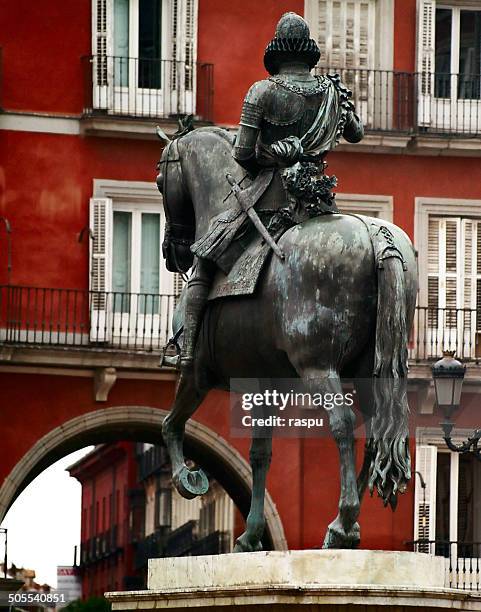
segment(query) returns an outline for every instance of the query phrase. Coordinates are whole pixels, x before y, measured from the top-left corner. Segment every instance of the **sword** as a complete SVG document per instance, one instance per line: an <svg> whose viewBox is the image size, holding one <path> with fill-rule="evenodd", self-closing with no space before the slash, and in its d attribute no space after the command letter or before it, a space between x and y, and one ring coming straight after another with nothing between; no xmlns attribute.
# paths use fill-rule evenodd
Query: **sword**
<svg viewBox="0 0 481 612"><path fill-rule="evenodd" d="M239 203L241 208L247 215L252 222L254 226L265 241L280 259L284 260L285 256L283 252L274 240L258 216L248 195L235 181L231 174L227 173L226 177L232 188L233 193Z"/></svg>

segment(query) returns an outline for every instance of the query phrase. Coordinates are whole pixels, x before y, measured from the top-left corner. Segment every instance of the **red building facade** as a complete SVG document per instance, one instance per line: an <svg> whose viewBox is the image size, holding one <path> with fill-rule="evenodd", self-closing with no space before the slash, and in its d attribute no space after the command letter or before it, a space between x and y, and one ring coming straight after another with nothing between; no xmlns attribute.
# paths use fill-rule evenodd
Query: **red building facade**
<svg viewBox="0 0 481 612"><path fill-rule="evenodd" d="M336 69L353 91L353 99L366 127L366 138L358 145L343 144L329 156L329 172L338 175L337 201L341 210L362 212L396 222L411 236L418 252L420 290L410 350L410 397L415 464L428 486L423 490L417 477L393 514L376 499L366 499L361 512L362 542L366 548L406 549L406 542L420 537L475 540L480 527L478 469L444 450L434 403L429 363L450 347L469 365L460 426L463 435L473 427L479 398L479 342L481 179L479 156L481 125L479 32L481 13L476 2L424 0L309 0L224 3L217 0L85 0L37 5L11 0L0 17L2 57L0 136L1 157L0 242L0 365L3 442L0 465L0 508L2 515L28 481L59 456L88 444L124 439L158 442L161 420L173 399L175 376L157 366L181 280L165 272L160 252L163 213L154 182L161 147L155 136L156 123L169 134L177 130L177 116L193 112L199 126L211 122L232 130L238 121L243 96L253 81L263 78L262 53L282 12L292 10L305 15L322 50L320 69ZM273 548L320 546L327 525L337 513L338 471L337 449L331 439L275 440L273 462L268 481L268 541ZM212 472L245 515L249 484L244 472L249 440L230 438L228 403L223 393L211 392L187 432L187 450ZM469 514L468 526L458 520L461 506Z"/></svg>
<svg viewBox="0 0 481 612"><path fill-rule="evenodd" d="M81 535L79 572L82 578L82 597L101 596L107 591L144 589L147 585L148 559L160 557L227 553L232 551L236 516L241 528L242 521L228 495L212 477L208 494L193 501L182 498L174 489L171 479L171 467L165 447L133 442L117 442L98 446L68 469L71 475L81 483L82 493Z"/></svg>
<svg viewBox="0 0 481 612"><path fill-rule="evenodd" d="M131 543L133 532L130 528L129 519L134 519L136 503L137 467L133 450L135 445L131 441L100 446L69 468L70 475L78 479L82 486L81 543L80 565L82 578L82 592L84 596L102 596L106 590L121 590L125 588L133 589L139 586L139 580L134 569L133 553Z"/></svg>

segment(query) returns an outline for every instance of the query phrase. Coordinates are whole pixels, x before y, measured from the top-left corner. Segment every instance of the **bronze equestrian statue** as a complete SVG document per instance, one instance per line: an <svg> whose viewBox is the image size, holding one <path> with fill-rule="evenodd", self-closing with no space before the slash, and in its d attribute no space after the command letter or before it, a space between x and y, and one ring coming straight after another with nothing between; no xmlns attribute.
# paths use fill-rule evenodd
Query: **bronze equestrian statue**
<svg viewBox="0 0 481 612"><path fill-rule="evenodd" d="M341 377L353 380L366 428L365 461L357 477L354 448L354 412L345 404L328 411L329 424L340 453L341 490L338 515L329 526L323 544L329 548L357 547L360 538L357 520L364 489L376 490L385 503L395 507L398 493L403 492L411 475L408 439L408 409L406 392L408 335L413 317L417 288L415 257L411 242L400 228L384 221L358 215L343 215L338 211L332 191L337 178L325 175L326 155L343 137L354 144L363 138L363 128L350 99L351 94L336 75L313 76L311 72L321 55L305 21L293 12L283 15L265 52L264 63L270 77L254 84L245 97L237 136L214 126L190 130L188 125L163 149L157 183L162 194L167 222L163 250L168 270L183 273L194 267L175 316L173 345L182 342L179 360L164 354L164 363L180 367L180 378L174 404L163 425L163 435L170 455L175 487L189 499L206 492L208 481L201 469L189 469L184 462L183 441L185 424L212 388L229 390L230 379L300 379L307 392L342 391ZM271 456L272 436L253 437L250 454L253 477L252 499L244 533L237 539L235 551L260 551L263 531L265 483Z"/></svg>

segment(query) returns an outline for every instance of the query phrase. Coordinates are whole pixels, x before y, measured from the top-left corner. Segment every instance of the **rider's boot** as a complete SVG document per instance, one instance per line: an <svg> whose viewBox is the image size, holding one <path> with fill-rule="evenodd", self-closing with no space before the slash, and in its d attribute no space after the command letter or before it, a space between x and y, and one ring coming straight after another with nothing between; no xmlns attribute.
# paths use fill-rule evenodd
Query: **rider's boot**
<svg viewBox="0 0 481 612"><path fill-rule="evenodd" d="M182 373L187 373L191 371L193 366L195 347L210 288L210 284L203 278L192 278L189 282L185 312L183 338L183 342L180 359L180 368Z"/></svg>

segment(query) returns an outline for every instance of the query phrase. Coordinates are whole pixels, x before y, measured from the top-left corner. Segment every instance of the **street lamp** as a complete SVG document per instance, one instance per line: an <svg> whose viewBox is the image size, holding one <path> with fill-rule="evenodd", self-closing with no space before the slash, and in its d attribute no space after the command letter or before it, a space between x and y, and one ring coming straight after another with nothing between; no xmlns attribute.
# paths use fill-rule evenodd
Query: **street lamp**
<svg viewBox="0 0 481 612"><path fill-rule="evenodd" d="M444 434L444 439L449 449L462 454L472 453L477 459L481 461L481 448L478 448L478 444L481 437L481 429L475 430L473 436L459 445L456 445L452 442L451 433L454 427L453 416L458 409L460 404L461 392L466 369L465 365L454 358L455 351L443 351L443 358L435 363L432 368L432 373L433 377L437 403L439 408L443 410L444 414L444 421L440 424Z"/></svg>

